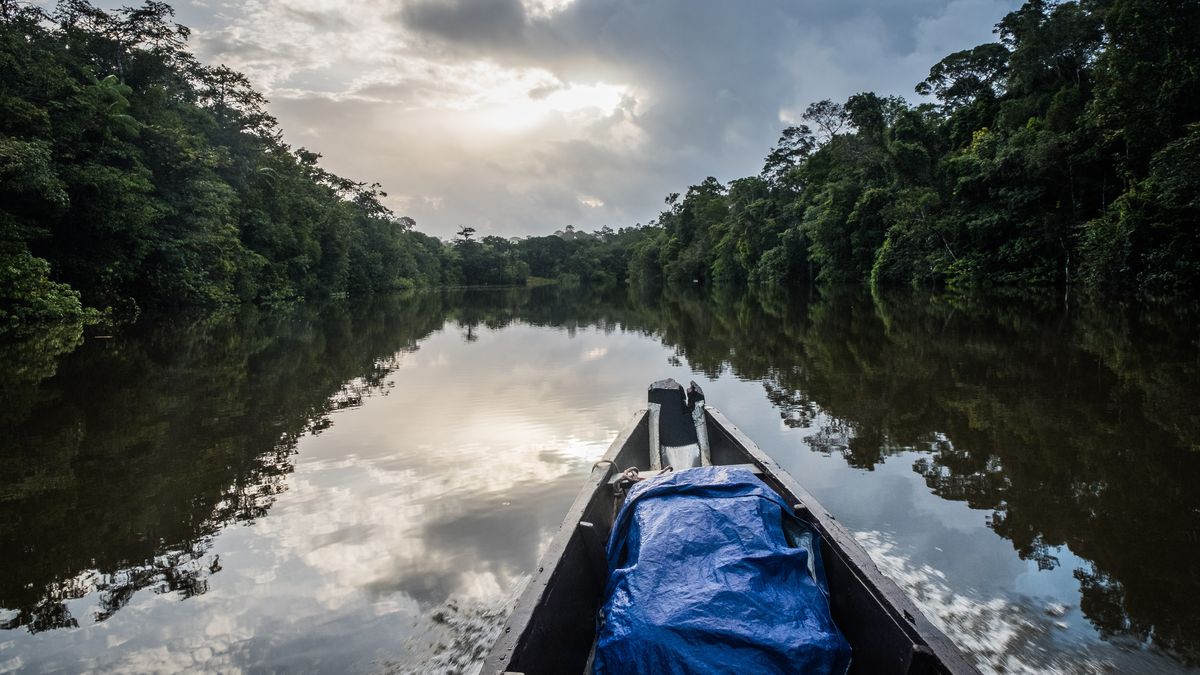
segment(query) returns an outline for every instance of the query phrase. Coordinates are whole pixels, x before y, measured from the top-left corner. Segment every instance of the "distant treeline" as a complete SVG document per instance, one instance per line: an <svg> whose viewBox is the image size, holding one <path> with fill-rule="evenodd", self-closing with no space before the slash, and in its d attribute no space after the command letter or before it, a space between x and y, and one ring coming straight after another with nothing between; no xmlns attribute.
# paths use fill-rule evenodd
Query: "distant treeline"
<svg viewBox="0 0 1200 675"><path fill-rule="evenodd" d="M825 100L809 106L800 125L787 128L759 175L722 184L711 178L667 199L670 206L657 220L658 230L634 252L631 278L645 280L735 282L788 285L808 280L964 288L1079 285L1100 290L1163 293L1196 288L1200 271L1200 4L1193 0L1088 0L1057 3L1031 0L996 25L999 41L951 54L935 65L915 90L938 101L914 106L899 98L860 93L841 103Z"/></svg>
<svg viewBox="0 0 1200 675"><path fill-rule="evenodd" d="M551 235L508 239L497 236L487 236L477 241L473 237L475 229L463 226L446 250L452 282L461 285L520 285L536 279L551 279L568 284L619 285L625 283L631 252L651 234L652 229L638 226L614 230L607 226L591 233L582 232L569 225Z"/></svg>
<svg viewBox="0 0 1200 675"><path fill-rule="evenodd" d="M758 175L721 184L712 178L666 199L670 207L648 226L512 240L493 236L476 240L468 226L450 243L422 234L383 205L381 187L339 177L318 166L319 154L284 144L276 122L244 76L224 66L206 67L185 49L189 30L173 22L171 7L159 1L106 13L83 0L61 0L52 13L16 0L0 0L0 331L81 318L110 307L120 319L142 310L287 301L429 285L521 284L531 276L589 283L745 283L784 287L816 281L969 288L1081 285L1099 290L1167 292L1195 288L1200 266L1200 8L1194 0L1097 0L1027 3L997 24L1000 41L949 55L916 88L938 101L914 106L901 99L860 92L841 104L826 100L808 106L801 124L787 128Z"/></svg>

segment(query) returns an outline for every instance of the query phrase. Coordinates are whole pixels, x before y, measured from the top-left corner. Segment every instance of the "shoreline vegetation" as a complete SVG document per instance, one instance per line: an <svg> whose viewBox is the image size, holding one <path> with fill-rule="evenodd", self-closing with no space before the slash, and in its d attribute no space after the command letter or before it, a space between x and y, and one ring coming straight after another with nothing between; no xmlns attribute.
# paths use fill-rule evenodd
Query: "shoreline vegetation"
<svg viewBox="0 0 1200 675"><path fill-rule="evenodd" d="M915 91L934 100L917 104L868 92L812 104L767 155L761 174L721 183L713 177L666 198L666 209L648 224L585 233L568 226L551 236L506 239L462 227L450 242L418 232L414 221L385 207L383 187L339 177L319 167L319 153L287 145L263 98L240 72L201 64L186 48L190 30L174 22L172 8L161 1L107 12L81 0L61 0L52 12L14 0L0 0L0 334L28 335L54 325L133 321L141 312L289 303L433 286L685 284L789 287L853 284L994 292L1076 288L1101 295L1177 295L1195 288L1200 274L1200 23L1200 6L1181 0L1091 0L1055 3L1030 0L996 24L998 41L951 54L934 65Z"/></svg>

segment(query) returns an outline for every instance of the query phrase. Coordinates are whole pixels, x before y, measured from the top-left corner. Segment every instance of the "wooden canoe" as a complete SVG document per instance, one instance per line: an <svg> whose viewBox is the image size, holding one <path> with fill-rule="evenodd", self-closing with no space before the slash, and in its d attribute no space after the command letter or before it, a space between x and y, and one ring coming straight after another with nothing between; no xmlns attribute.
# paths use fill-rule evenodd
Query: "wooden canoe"
<svg viewBox="0 0 1200 675"><path fill-rule="evenodd" d="M624 469L635 466L644 473L651 471L651 415L645 410L638 412L594 468L487 657L482 672L486 675L501 673L589 673L596 639L597 616L607 572L604 547L624 495L617 487ZM975 674L979 673L891 580L880 573L864 549L809 493L717 410L700 402L697 424L706 426L709 460L714 465L749 465L762 480L794 506L797 515L811 524L820 534L833 618L851 645L853 654L850 672L877 675L900 674Z"/></svg>

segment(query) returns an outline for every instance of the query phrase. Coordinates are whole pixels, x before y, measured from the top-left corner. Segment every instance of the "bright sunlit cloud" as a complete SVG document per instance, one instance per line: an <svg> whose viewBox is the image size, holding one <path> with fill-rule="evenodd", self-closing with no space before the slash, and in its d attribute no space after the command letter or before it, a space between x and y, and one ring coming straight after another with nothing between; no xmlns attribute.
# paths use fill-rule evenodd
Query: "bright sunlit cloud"
<svg viewBox="0 0 1200 675"><path fill-rule="evenodd" d="M575 0L522 0L522 3L529 14L534 17L548 17L572 4Z"/></svg>
<svg viewBox="0 0 1200 675"><path fill-rule="evenodd" d="M494 71L495 77L484 77L468 82L460 82L465 89L463 98L446 100L448 108L473 110L479 113L489 130L500 132L511 131L527 131L542 125L555 118L578 124L584 124L602 119L612 114L627 94L626 87L602 83L594 84L574 84L558 82L546 71L511 72Z"/></svg>

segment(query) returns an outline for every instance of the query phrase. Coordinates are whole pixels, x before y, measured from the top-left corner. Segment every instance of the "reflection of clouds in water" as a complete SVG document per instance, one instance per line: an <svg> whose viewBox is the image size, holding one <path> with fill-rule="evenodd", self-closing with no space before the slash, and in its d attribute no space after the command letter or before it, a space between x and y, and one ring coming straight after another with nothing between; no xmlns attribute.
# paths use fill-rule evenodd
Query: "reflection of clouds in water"
<svg viewBox="0 0 1200 675"><path fill-rule="evenodd" d="M386 661L381 672L388 675L417 675L478 673L489 649L499 636L504 622L531 578L526 574L511 590L503 603L480 603L455 597L428 611L423 618L422 628L405 642L413 657L408 665Z"/></svg>
<svg viewBox="0 0 1200 675"><path fill-rule="evenodd" d="M909 559L886 534L875 531L855 532L856 538L882 572L894 581L917 605L931 622L951 639L985 673L1003 673L1058 674L1160 672L1178 670L1178 665L1163 658L1158 664L1161 670L1145 663L1157 661L1155 654L1142 653L1125 663L1122 654L1109 652L1102 657L1091 652L1086 644L1055 644L1053 651L1047 649L1047 642L1055 642L1053 633L1066 627L1059 619L1071 609L1057 602L1038 607L1004 598L973 598L952 590L942 572L926 564L918 564Z"/></svg>
<svg viewBox="0 0 1200 675"><path fill-rule="evenodd" d="M578 391L578 345L535 344L513 326L503 332L481 331L481 341L468 346L447 335L433 336L418 352L407 354L391 396L371 399L362 407L339 412L333 431L303 439L289 492L265 518L252 525L247 540L262 560L253 565L253 580L268 584L245 591L260 605L281 601L302 606L292 618L303 624L306 617L369 610L411 627L415 637L407 647L420 646L419 636L447 628L430 620L430 609L449 598L483 617L504 604L538 560L577 489L582 471L603 453L626 414L621 410L610 425L596 419L595 411L576 405L575 397L594 405L597 384L610 400L628 398L628 379L608 365L591 380L591 391ZM587 352L602 360L610 349L588 347L587 342L614 338L578 330ZM508 363L495 364L495 353L477 349L490 342L504 350ZM445 363L454 363L453 373L445 373Z"/></svg>
<svg viewBox="0 0 1200 675"><path fill-rule="evenodd" d="M15 672L19 670L23 667L24 663L20 656L16 656L9 659L0 661L0 673L4 673ZM0 643L0 649L6 648L9 643Z"/></svg>
<svg viewBox="0 0 1200 675"><path fill-rule="evenodd" d="M149 621L144 624L144 632L133 639L139 645L115 651L101 651L99 655L83 659L78 663L79 670L94 671L153 673L215 672L228 673L242 673L244 657L239 654L240 644L252 638L254 632L247 626L239 627L235 617L219 616L206 621L199 617L192 624L190 632L180 632L177 626L165 626Z"/></svg>
<svg viewBox="0 0 1200 675"><path fill-rule="evenodd" d="M585 351L582 360L585 361L591 361L602 358L606 355L608 351L607 348L599 347Z"/></svg>
<svg viewBox="0 0 1200 675"><path fill-rule="evenodd" d="M363 602L383 603L411 617L417 613L419 603L436 602L450 594L479 603L494 602L508 593L525 570L497 556L497 550L477 551L471 540L489 536L487 524L503 535L518 528L501 515L475 513L482 506L492 512L504 497L520 504L508 510L526 523L539 520L527 513L530 499L537 505L537 495L526 486L554 494L553 485L567 474L567 467L536 461L496 461L483 470L479 460L465 461L453 482L437 474L439 464L405 470L386 470L366 463L347 467L344 461L307 468L293 478L293 492L302 502L282 504L277 512L253 526L254 547L274 559L269 577L295 581L298 577L307 581L301 592L329 613L346 611ZM454 485L495 485L472 499L445 498ZM509 547L528 537L531 549L546 537L546 522L527 536L510 537ZM284 575L275 571L284 567L292 568ZM294 569L301 561L305 570Z"/></svg>
<svg viewBox="0 0 1200 675"><path fill-rule="evenodd" d="M854 535L883 573L895 581L923 611L926 616L986 672L1005 673L1051 673L1082 672L1063 669L1068 659L1041 654L1032 654L1029 641L1024 637L1030 630L1040 630L1020 607L1002 598L974 599L953 591L947 584L945 574L929 565L915 564L901 553L893 543L881 532L859 532Z"/></svg>

